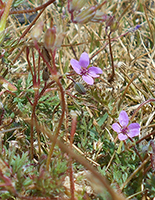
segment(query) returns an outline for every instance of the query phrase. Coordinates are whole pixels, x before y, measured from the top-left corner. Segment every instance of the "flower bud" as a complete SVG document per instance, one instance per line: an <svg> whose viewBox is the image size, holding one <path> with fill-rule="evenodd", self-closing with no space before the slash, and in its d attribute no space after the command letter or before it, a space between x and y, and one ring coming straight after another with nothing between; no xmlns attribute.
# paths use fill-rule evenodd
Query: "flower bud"
<svg viewBox="0 0 155 200"><path fill-rule="evenodd" d="M78 11L83 7L86 2L86 0L72 0L70 3L70 11L76 11L74 10Z"/></svg>
<svg viewBox="0 0 155 200"><path fill-rule="evenodd" d="M36 24L36 25L33 29L31 33L31 35L32 39L39 40L41 36L43 29L43 21L41 21Z"/></svg>
<svg viewBox="0 0 155 200"><path fill-rule="evenodd" d="M99 22L97 23L106 22L108 19L109 21L109 16L108 15L103 13L103 12L97 10L96 14L95 15L91 20L91 22Z"/></svg>
<svg viewBox="0 0 155 200"><path fill-rule="evenodd" d="M56 40L54 46L57 48L61 47L61 46L66 35L66 33L62 32L58 34L56 38Z"/></svg>
<svg viewBox="0 0 155 200"><path fill-rule="evenodd" d="M118 20L117 22L115 16L110 16L107 22L106 23L106 28L107 30L109 26L110 27L110 31L113 32L117 29L119 24L118 25Z"/></svg>
<svg viewBox="0 0 155 200"><path fill-rule="evenodd" d="M74 88L75 86L76 91L80 93L81 94L86 94L86 90L85 90L83 85L77 82L76 81Z"/></svg>
<svg viewBox="0 0 155 200"><path fill-rule="evenodd" d="M83 10L75 17L74 22L77 23L82 23L80 24L86 23L92 19L95 15L96 11L96 7L94 6L92 6L88 8L84 10Z"/></svg>
<svg viewBox="0 0 155 200"><path fill-rule="evenodd" d="M115 16L110 16L109 19L106 24L106 27L111 27L113 25L115 18Z"/></svg>
<svg viewBox="0 0 155 200"><path fill-rule="evenodd" d="M56 29L53 25L53 27L46 30L44 37L44 43L45 47L47 50L51 49L54 45L56 38Z"/></svg>
<svg viewBox="0 0 155 200"><path fill-rule="evenodd" d="M44 81L47 81L49 78L49 72L47 67L43 70L42 77Z"/></svg>

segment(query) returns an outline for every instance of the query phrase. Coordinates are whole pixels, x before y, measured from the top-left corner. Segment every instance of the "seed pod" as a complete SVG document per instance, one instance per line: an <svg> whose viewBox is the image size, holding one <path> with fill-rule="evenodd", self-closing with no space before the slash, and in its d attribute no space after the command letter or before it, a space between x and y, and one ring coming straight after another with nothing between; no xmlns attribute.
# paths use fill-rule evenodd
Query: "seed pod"
<svg viewBox="0 0 155 200"><path fill-rule="evenodd" d="M45 47L43 47L42 52L43 55L46 61L50 63L51 57L48 51Z"/></svg>
<svg viewBox="0 0 155 200"><path fill-rule="evenodd" d="M75 17L74 21L77 23L83 24L89 22L95 15L96 11L96 7L94 6L92 6L83 10Z"/></svg>
<svg viewBox="0 0 155 200"><path fill-rule="evenodd" d="M33 29L32 28L31 35L32 39L37 40L38 41L41 37L43 29L43 25L44 25L42 21L41 21L37 23Z"/></svg>
<svg viewBox="0 0 155 200"><path fill-rule="evenodd" d="M43 71L42 76L43 80L46 81L49 79L49 74L47 66Z"/></svg>
<svg viewBox="0 0 155 200"><path fill-rule="evenodd" d="M72 0L70 3L70 11L76 11L74 10L78 11L85 5L86 1L87 0Z"/></svg>
<svg viewBox="0 0 155 200"><path fill-rule="evenodd" d="M81 94L86 94L86 90L85 90L83 85L82 84L77 82L77 84L76 82L74 86L76 90L76 91L80 93Z"/></svg>
<svg viewBox="0 0 155 200"><path fill-rule="evenodd" d="M54 45L56 38L56 29L53 25L53 27L46 30L44 37L44 44L47 50L51 49Z"/></svg>

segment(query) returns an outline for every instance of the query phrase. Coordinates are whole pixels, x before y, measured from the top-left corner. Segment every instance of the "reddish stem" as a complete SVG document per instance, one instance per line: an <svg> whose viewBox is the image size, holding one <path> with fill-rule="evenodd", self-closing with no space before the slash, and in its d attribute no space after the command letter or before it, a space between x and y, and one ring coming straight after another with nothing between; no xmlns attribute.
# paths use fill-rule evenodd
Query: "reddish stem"
<svg viewBox="0 0 155 200"><path fill-rule="evenodd" d="M46 168L48 172L49 170L49 168L52 155L54 150L55 144L56 144L60 129L63 122L64 117L66 108L65 101L64 91L59 79L58 78L57 82L56 82L60 90L61 96L61 102L62 112L59 122L58 127L57 127L55 135L52 142L53 142L50 149L50 152L49 152L46 164Z"/></svg>
<svg viewBox="0 0 155 200"><path fill-rule="evenodd" d="M143 106L148 103L153 102L155 101L155 99L149 99L140 104L136 110L134 112L130 119L130 121L132 121L138 112L141 108Z"/></svg>
<svg viewBox="0 0 155 200"><path fill-rule="evenodd" d="M44 4L42 4L42 5L32 9L18 10L14 10L9 12L9 14L20 14L27 13L31 13L35 12L35 13L39 10L41 10L45 8L54 2L56 1L54 0L50 0Z"/></svg>
<svg viewBox="0 0 155 200"><path fill-rule="evenodd" d="M37 50L40 56L46 64L51 74L54 74L54 72L51 66L43 55L38 45L36 39L34 42L35 47Z"/></svg>
<svg viewBox="0 0 155 200"><path fill-rule="evenodd" d="M32 55L33 63L34 73L33 80L33 84L36 85L36 69L35 60L33 48L32 49Z"/></svg>
<svg viewBox="0 0 155 200"><path fill-rule="evenodd" d="M70 168L70 188L71 196L71 200L74 200L75 199L74 190L75 190L74 183L74 178L73 165L73 161L71 157L70 160L69 164ZM71 128L70 141L70 147L72 148L73 141L76 129L77 120L77 116L75 114L73 115L72 116L72 124Z"/></svg>
<svg viewBox="0 0 155 200"><path fill-rule="evenodd" d="M114 80L115 72L114 65L113 56L111 44L111 40L110 36L112 35L108 34L109 47L111 60L112 72L108 81L111 82Z"/></svg>
<svg viewBox="0 0 155 200"><path fill-rule="evenodd" d="M29 58L29 47L26 47L26 57L28 64L32 77L33 77L33 73L31 65Z"/></svg>

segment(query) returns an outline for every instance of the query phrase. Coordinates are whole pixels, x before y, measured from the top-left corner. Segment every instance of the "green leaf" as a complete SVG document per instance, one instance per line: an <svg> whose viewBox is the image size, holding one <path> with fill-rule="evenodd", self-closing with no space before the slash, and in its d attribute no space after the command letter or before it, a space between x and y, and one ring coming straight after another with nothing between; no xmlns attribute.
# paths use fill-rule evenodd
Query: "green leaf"
<svg viewBox="0 0 155 200"><path fill-rule="evenodd" d="M106 112L103 116L103 117L99 119L98 124L100 126L102 126L104 122L105 122L108 117L108 113Z"/></svg>
<svg viewBox="0 0 155 200"><path fill-rule="evenodd" d="M117 154L120 154L121 152L122 144L123 146L123 141L121 141L117 150Z"/></svg>
<svg viewBox="0 0 155 200"><path fill-rule="evenodd" d="M18 6L24 2L24 0L14 0L13 5L13 7L17 7Z"/></svg>

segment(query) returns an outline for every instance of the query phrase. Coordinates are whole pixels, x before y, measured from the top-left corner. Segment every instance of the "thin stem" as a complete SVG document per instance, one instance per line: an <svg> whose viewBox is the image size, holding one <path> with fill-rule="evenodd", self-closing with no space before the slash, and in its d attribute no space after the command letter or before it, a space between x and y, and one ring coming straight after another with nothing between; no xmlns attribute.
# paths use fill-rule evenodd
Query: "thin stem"
<svg viewBox="0 0 155 200"><path fill-rule="evenodd" d="M120 189L123 190L124 188L129 182L138 172L139 171L143 168L146 163L150 160L150 157L149 157L145 160L144 160L142 164L131 174L125 182L125 184L124 182Z"/></svg>
<svg viewBox="0 0 155 200"><path fill-rule="evenodd" d="M40 86L40 56L39 54L38 61L38 83Z"/></svg>
<svg viewBox="0 0 155 200"><path fill-rule="evenodd" d="M137 74L133 76L131 80L130 80L123 93L122 96L119 101L118 106L118 111L120 108L120 106L123 101L124 98L126 93L127 93L127 92L129 88L129 87L134 80L137 76Z"/></svg>
<svg viewBox="0 0 155 200"><path fill-rule="evenodd" d="M37 41L34 41L35 48L36 48L40 56L46 64L52 76L52 74L54 74L53 70L51 66L45 58L42 53L37 43Z"/></svg>
<svg viewBox="0 0 155 200"><path fill-rule="evenodd" d="M73 161L71 157L70 160L69 164L70 168L70 188L71 196L71 200L74 200L75 199L74 190L75 190L74 183L74 177L73 172L74 174L73 169ZM72 148L73 142L76 129L77 119L77 117L75 113L73 113L72 116L72 124L71 128L70 141L70 146L72 150Z"/></svg>
<svg viewBox="0 0 155 200"><path fill-rule="evenodd" d="M100 181L100 185L103 187L105 187L110 194L113 200L125 200L125 199L121 194L117 194L109 185L105 178L106 177L104 177L97 171L96 170L87 160L80 155L74 152L70 147L59 140L56 141L56 142L59 147L62 151L68 153L71 158L76 160L76 161L80 163L87 169L91 172L94 177ZM49 137L50 141L52 142L54 139L54 135L53 137L51 132L50 134L50 132L45 130L45 127L41 126L40 125L40 130Z"/></svg>
<svg viewBox="0 0 155 200"><path fill-rule="evenodd" d="M36 118L35 120L36 117L35 112L38 101L38 92L40 91L36 90L33 90L35 91L34 100L33 107L32 108L31 123L31 130L30 134L31 140L30 138L31 142L30 141L31 144L30 149L30 153L31 159L33 159L34 151L33 143L34 141L33 135L34 129L34 122L36 125ZM38 141L39 146L40 144L38 139Z"/></svg>
<svg viewBox="0 0 155 200"><path fill-rule="evenodd" d="M26 47L26 46L25 44L15 57L12 62L13 65L16 61L17 59L18 61L18 59Z"/></svg>
<svg viewBox="0 0 155 200"><path fill-rule="evenodd" d="M69 172L70 180L70 188L71 196L71 200L75 200L74 189L75 191L74 182L73 169L73 161L71 157L70 160L69 164L70 168Z"/></svg>
<svg viewBox="0 0 155 200"><path fill-rule="evenodd" d="M30 157L32 161L34 155L34 147L33 148L34 138L33 138L33 132L34 132L33 126L34 127L34 122L33 122L33 119L34 119L34 111L32 112L32 115L31 115L31 129L30 129ZM34 108L34 107L33 107ZM34 110L34 109L33 110Z"/></svg>
<svg viewBox="0 0 155 200"><path fill-rule="evenodd" d="M149 99L140 104L136 110L134 112L130 119L130 121L132 121L138 112L141 108L143 106L148 103L153 102L155 102L155 99Z"/></svg>
<svg viewBox="0 0 155 200"><path fill-rule="evenodd" d="M135 145L133 146L134 148L136 153L139 157L142 162L143 162L143 160L137 149ZM130 140L130 141L134 143L134 140L132 138L128 137Z"/></svg>
<svg viewBox="0 0 155 200"><path fill-rule="evenodd" d="M34 144L34 135L33 137L34 131L34 122L36 126L36 118L35 111L38 101L39 92L38 87L38 82L36 80L37 76L36 71L36 67L34 53L33 48L32 51L32 58L33 62L34 74L33 72L29 58L29 49L27 46L26 51L26 56L27 60L31 73L31 74L33 78L33 85L35 94L34 95L34 103L32 104L32 108L31 123L30 140L30 154L31 160L33 159L34 151L33 142ZM40 140L38 130L37 132L38 138L39 152L41 152L40 144ZM37 88L36 86L37 84Z"/></svg>
<svg viewBox="0 0 155 200"><path fill-rule="evenodd" d="M25 37L25 36L30 30L35 23L44 11L45 9L44 7L44 9L40 11L40 12L32 22L26 29L20 37L17 44L19 43L21 39Z"/></svg>
<svg viewBox="0 0 155 200"><path fill-rule="evenodd" d="M38 12L36 11L41 10L45 8L54 2L56 1L54 0L50 0L44 4L42 4L42 5L32 9L18 10L14 10L9 12L9 14L20 14L27 13Z"/></svg>
<svg viewBox="0 0 155 200"><path fill-rule="evenodd" d="M113 55L112 50L111 41L110 34L108 34L109 47L111 60L112 70L112 72L108 81L111 82L114 80L115 72L114 66Z"/></svg>
<svg viewBox="0 0 155 200"><path fill-rule="evenodd" d="M2 122L5 111L1 102L1 110L2 110L0 118L0 124L1 126Z"/></svg>
<svg viewBox="0 0 155 200"><path fill-rule="evenodd" d="M32 47L32 52L33 66L34 71L33 80L33 87L36 87L36 69L35 60L33 48Z"/></svg>
<svg viewBox="0 0 155 200"><path fill-rule="evenodd" d="M152 135L154 136L155 135L155 131L151 132L150 134L146 135L137 141L136 140L136 144L138 144L144 140L148 138ZM134 146L135 145L131 145L131 146L128 147L130 148Z"/></svg>
<svg viewBox="0 0 155 200"><path fill-rule="evenodd" d="M109 43L110 42L106 42L104 46L101 48L95 53L90 57L90 61L91 60L99 53L103 50L105 49L105 48ZM118 40L117 39L125 36L129 33L131 32L129 31L126 32L116 37L112 38L111 37L111 42L114 41ZM78 60L78 59L77 58L77 60Z"/></svg>
<svg viewBox="0 0 155 200"><path fill-rule="evenodd" d="M54 149L59 133L61 126L63 122L64 117L66 108L65 101L64 91L59 79L57 80L57 84L60 90L61 96L61 102L62 112L59 122L58 126L56 130L55 136L54 136L50 150L48 154L47 162L46 163L46 168L48 172L49 170L49 168L51 159Z"/></svg>
<svg viewBox="0 0 155 200"><path fill-rule="evenodd" d="M47 88L48 88L55 82L53 81L47 84L45 84L45 85L40 93L38 98L41 98L42 94L43 95ZM46 82L45 81L45 83L46 83Z"/></svg>
<svg viewBox="0 0 155 200"><path fill-rule="evenodd" d="M32 76L33 78L33 73L31 65L29 58L29 49L30 48L26 47L26 57L29 68Z"/></svg>
<svg viewBox="0 0 155 200"><path fill-rule="evenodd" d="M38 124L36 115L36 113L34 117L35 123L35 125L37 133L38 144L39 154L41 157L41 146L40 135L40 131L38 127Z"/></svg>

